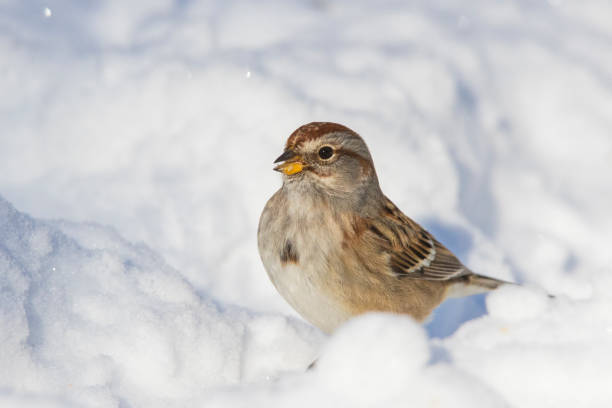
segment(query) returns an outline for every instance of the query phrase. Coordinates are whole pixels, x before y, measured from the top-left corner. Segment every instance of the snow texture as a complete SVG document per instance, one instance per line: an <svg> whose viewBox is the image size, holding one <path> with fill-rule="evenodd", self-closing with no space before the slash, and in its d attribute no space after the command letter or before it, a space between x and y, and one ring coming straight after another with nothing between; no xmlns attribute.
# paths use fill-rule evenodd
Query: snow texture
<svg viewBox="0 0 612 408"><path fill-rule="evenodd" d="M0 270L0 407L325 406L612 407L612 214L612 3L603 0L401 1L328 0L196 1L0 1ZM300 319L273 289L257 255L256 232L260 211L281 182L271 168L287 137L298 125L317 120L340 122L361 133L371 150L383 190L402 210L428 228L476 272L523 283L488 295L447 301L424 328L401 316L369 315L350 322L329 338Z"/></svg>

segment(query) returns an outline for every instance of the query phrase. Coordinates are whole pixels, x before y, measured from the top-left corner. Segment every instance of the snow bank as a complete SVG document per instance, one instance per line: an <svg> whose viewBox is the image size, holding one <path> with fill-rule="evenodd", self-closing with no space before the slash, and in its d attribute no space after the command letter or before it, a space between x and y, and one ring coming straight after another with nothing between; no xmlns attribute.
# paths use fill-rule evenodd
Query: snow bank
<svg viewBox="0 0 612 408"><path fill-rule="evenodd" d="M94 225L63 222L41 222L16 211L9 203L0 198L0 366L0 387L11 392L0 392L0 399L18 406L30 396L50 398L44 402L82 406L182 406L198 399L212 387L274 376L283 371L301 369L313 361L321 335L301 322L274 315L258 315L239 309L223 307L200 295L177 273L146 247L128 243L109 228Z"/></svg>
<svg viewBox="0 0 612 408"><path fill-rule="evenodd" d="M214 404L267 405L346 403L365 405L380 398L364 386L388 379L388 406L398 405L407 398L439 405L496 406L609 406L611 324L609 319L612 228L610 166L612 159L612 4L604 1L376 1L183 1L27 2L11 0L0 3L0 193L23 214L2 200L1 258L0 404L23 406L145 406ZM424 332L404 321L378 316L350 326L321 350L322 335L297 320L265 276L255 247L257 220L265 202L280 183L271 163L294 128L313 119L342 122L362 134L370 147L384 191L405 212L425 225L477 272L526 283L528 287L444 304L427 327L428 351L423 353ZM386 351L372 347L377 329L385 332ZM304 375L301 370L319 353L321 367ZM342 383L342 373L356 371L354 383ZM372 357L355 361L354 354L366 348ZM411 379L402 391L395 379ZM399 367L387 360L397 355Z"/></svg>

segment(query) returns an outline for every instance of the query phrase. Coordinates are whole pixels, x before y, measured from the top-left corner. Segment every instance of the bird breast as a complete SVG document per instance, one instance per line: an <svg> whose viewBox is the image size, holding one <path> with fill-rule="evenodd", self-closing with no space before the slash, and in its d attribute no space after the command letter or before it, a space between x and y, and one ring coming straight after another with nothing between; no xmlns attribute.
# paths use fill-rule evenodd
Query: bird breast
<svg viewBox="0 0 612 408"><path fill-rule="evenodd" d="M335 276L341 268L334 268L334 259L339 258L337 243L342 241L342 231L332 212L325 208L328 204L324 199L313 194L304 194L289 188L283 187L269 200L261 216L258 234L258 245L263 264L273 284L286 301L307 320L325 331L330 332L341 323L350 317L351 313L341 300L342 276Z"/></svg>

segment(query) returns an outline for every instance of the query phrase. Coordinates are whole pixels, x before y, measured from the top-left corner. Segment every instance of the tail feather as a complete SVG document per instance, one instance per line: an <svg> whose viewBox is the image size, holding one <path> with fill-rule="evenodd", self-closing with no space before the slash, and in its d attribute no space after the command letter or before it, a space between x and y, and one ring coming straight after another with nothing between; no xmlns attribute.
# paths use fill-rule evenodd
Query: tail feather
<svg viewBox="0 0 612 408"><path fill-rule="evenodd" d="M516 285L516 284L498 279L485 276L473 273L470 273L455 279L452 285L451 284L447 293L447 297L461 297L484 293L497 288L502 285L508 284L509 285Z"/></svg>

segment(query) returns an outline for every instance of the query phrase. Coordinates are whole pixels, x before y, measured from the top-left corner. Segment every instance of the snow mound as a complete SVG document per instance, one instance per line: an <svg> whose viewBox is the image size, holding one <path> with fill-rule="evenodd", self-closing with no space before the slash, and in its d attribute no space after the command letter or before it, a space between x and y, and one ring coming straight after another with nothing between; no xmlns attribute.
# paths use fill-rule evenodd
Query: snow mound
<svg viewBox="0 0 612 408"><path fill-rule="evenodd" d="M543 406L573 406L606 407L612 402L612 345L612 294L608 290L612 284L610 273L585 274L577 282L577 286L589 281L595 289L587 298L571 298L564 296L552 298L540 290L520 287L506 287L490 294L487 300L489 315L465 324L451 337L443 340L444 346L449 350L455 365L481 379L501 394L514 406L530 407Z"/></svg>
<svg viewBox="0 0 612 408"><path fill-rule="evenodd" d="M429 358L428 344L424 330L409 318L390 315L377 315L371 314L356 319L343 326L326 345L322 356L316 367L321 374L319 379L330 387L330 391L351 396L357 402L361 401L373 403L382 395L393 398L401 394L425 366Z"/></svg>
<svg viewBox="0 0 612 408"><path fill-rule="evenodd" d="M146 247L128 243L110 229L90 224L39 221L17 211L0 196L0 389L12 390L10 394L0 396L13 405L28 404L28 395L49 397L44 403L73 404L80 406L119 406L125 403L134 406L184 405L188 400L200 398L211 387L273 376L284 370L294 370L307 366L314 357L320 334L302 323L281 316L252 314L240 309L222 308L207 297L199 295L180 275Z"/></svg>
<svg viewBox="0 0 612 408"><path fill-rule="evenodd" d="M207 402L216 407L277 406L295 406L299 407L326 406L376 407L434 406L505 407L504 399L479 380L444 363L428 364L430 353L425 330L411 319L403 316L379 314L368 314L351 320L337 331L323 349L321 356L312 370L303 375L290 377L264 389L243 388L241 393L232 392L220 393Z"/></svg>

